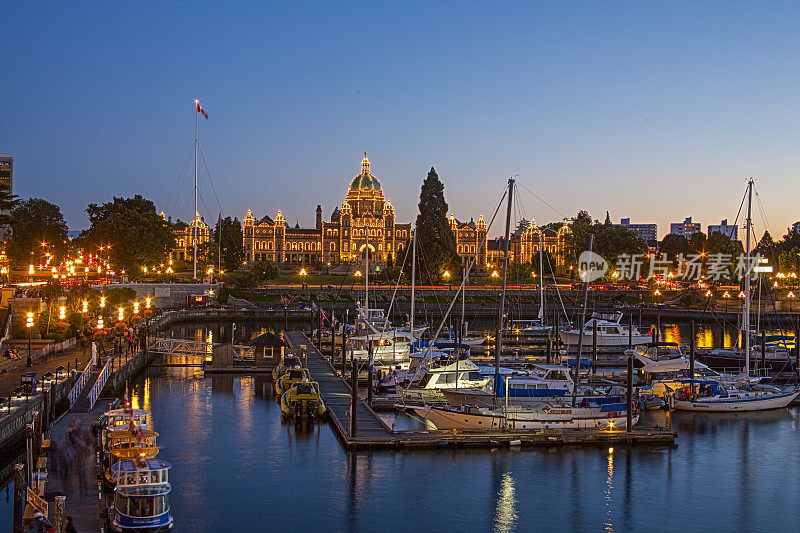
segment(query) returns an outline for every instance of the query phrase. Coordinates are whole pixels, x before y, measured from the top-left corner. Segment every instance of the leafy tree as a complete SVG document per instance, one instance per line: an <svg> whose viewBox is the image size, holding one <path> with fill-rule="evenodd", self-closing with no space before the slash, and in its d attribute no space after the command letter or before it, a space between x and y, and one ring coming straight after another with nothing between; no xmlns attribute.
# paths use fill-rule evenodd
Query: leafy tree
<svg viewBox="0 0 800 533"><path fill-rule="evenodd" d="M672 234L668 234L663 239L659 247L659 252L666 255L670 259L674 260L681 254L688 254L690 251L690 245L688 239L682 235Z"/></svg>
<svg viewBox="0 0 800 533"><path fill-rule="evenodd" d="M42 259L46 250L58 256L66 251L68 239L67 234L68 229L59 206L38 198L31 198L19 203L11 212L13 233L9 246L9 254L12 260L22 264L36 262ZM48 247L42 247L42 243L46 243Z"/></svg>
<svg viewBox="0 0 800 533"><path fill-rule="evenodd" d="M244 256L242 229L240 221L236 218L226 217L219 222L214 233L215 255L218 251L219 245L221 239L222 268L227 271L236 270L241 267Z"/></svg>
<svg viewBox="0 0 800 533"><path fill-rule="evenodd" d="M274 262L270 261L257 261L252 264L250 272L248 274L249 279L256 284L263 283L276 279L280 276L280 270Z"/></svg>
<svg viewBox="0 0 800 533"><path fill-rule="evenodd" d="M441 276L444 271L449 271L452 275L451 280L460 279L460 259L457 253L455 236L450 228L447 218L448 205L444 197L444 187L433 167L432 167L422 185L418 207L419 211L416 221L417 250L423 252L417 255L421 259L417 273L420 283L441 283ZM409 263L406 269L409 273L411 267Z"/></svg>
<svg viewBox="0 0 800 533"><path fill-rule="evenodd" d="M644 254L647 250L647 244L642 240L633 232L622 226L616 226L608 224L596 224L592 229L595 235L594 251L602 256L611 264L615 264L618 256L622 254Z"/></svg>
<svg viewBox="0 0 800 533"><path fill-rule="evenodd" d="M10 225L14 222L14 218L12 212L14 208L16 208L19 203L19 199L16 195L12 194L10 190L0 186L0 226L6 226Z"/></svg>
<svg viewBox="0 0 800 533"><path fill-rule="evenodd" d="M701 254L707 252L706 248L707 238L705 233L701 232L694 232L690 237L688 241L689 245L690 252Z"/></svg>
<svg viewBox="0 0 800 533"><path fill-rule="evenodd" d="M111 244L110 254L113 267L127 270L132 277L139 276L142 265L162 263L175 243L170 224L156 212L153 202L144 198L140 194L130 198L120 198L114 197L112 202L100 204L90 204L86 210L91 225L89 229L82 232L81 239L87 246L94 247Z"/></svg>
<svg viewBox="0 0 800 533"><path fill-rule="evenodd" d="M537 273L537 279L541 280L542 276L549 277L553 275L556 263L551 254L547 251L540 252L536 252L533 256L531 262L531 271ZM541 261L542 269L540 272L540 262L539 255L542 255Z"/></svg>

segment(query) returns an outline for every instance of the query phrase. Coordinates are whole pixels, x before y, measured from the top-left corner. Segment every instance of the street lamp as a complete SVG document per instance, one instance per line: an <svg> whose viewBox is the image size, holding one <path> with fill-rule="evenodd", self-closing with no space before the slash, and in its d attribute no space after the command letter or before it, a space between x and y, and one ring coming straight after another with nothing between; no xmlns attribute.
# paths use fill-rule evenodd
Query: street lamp
<svg viewBox="0 0 800 533"><path fill-rule="evenodd" d="M31 350L31 333L33 325L34 316L34 312L28 312L26 318L26 327L28 334L28 354L26 366L28 367L32 367Z"/></svg>
<svg viewBox="0 0 800 533"><path fill-rule="evenodd" d="M137 300L133 305L133 313L134 315L138 315L139 313L139 303Z"/></svg>
<svg viewBox="0 0 800 533"><path fill-rule="evenodd" d="M151 307L151 299L150 297L146 297L145 303L145 307L146 309L150 309Z"/></svg>
<svg viewBox="0 0 800 533"><path fill-rule="evenodd" d="M104 326L103 318L101 315L99 318L98 316L96 327L97 330L103 330Z"/></svg>
<svg viewBox="0 0 800 533"><path fill-rule="evenodd" d="M66 316L66 310L65 306L60 306L59 309L59 320L65 320Z"/></svg>
<svg viewBox="0 0 800 533"><path fill-rule="evenodd" d="M728 310L728 301L731 297L731 294L727 291L723 294L723 298L725 301L725 311L727 314Z"/></svg>
<svg viewBox="0 0 800 533"><path fill-rule="evenodd" d="M790 291L787 296L787 297L789 300L790 304L790 308L789 312L792 312L792 309L793 301L796 297L792 290Z"/></svg>
<svg viewBox="0 0 800 533"><path fill-rule="evenodd" d="M85 299L82 303L82 313L84 314L88 313L88 301L86 300Z"/></svg>
<svg viewBox="0 0 800 533"><path fill-rule="evenodd" d="M104 309L106 305L105 296L101 296L100 301L99 307Z"/></svg>
<svg viewBox="0 0 800 533"><path fill-rule="evenodd" d="M124 308L120 306L118 309L118 319L120 322L124 320Z"/></svg>
<svg viewBox="0 0 800 533"><path fill-rule="evenodd" d="M451 289L450 282L450 275L449 271L445 270L443 274L443 276L447 282L448 284L448 288Z"/></svg>

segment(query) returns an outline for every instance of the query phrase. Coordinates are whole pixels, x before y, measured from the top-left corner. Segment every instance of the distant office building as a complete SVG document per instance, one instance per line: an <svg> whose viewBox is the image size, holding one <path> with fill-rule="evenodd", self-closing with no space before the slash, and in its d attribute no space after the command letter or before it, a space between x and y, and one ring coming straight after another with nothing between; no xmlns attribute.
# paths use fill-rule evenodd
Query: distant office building
<svg viewBox="0 0 800 533"><path fill-rule="evenodd" d="M0 154L0 187L13 193L13 157L9 154ZM4 225L6 226L0 226L0 241L6 242L10 236L10 226Z"/></svg>
<svg viewBox="0 0 800 533"><path fill-rule="evenodd" d="M683 222L679 223L670 223L670 234L682 235L688 239L695 233L702 231L700 223L692 223L692 217L687 217Z"/></svg>
<svg viewBox="0 0 800 533"><path fill-rule="evenodd" d="M620 226L624 227L635 233L637 237L646 242L657 241L657 224L630 224L630 218L622 218L621 221Z"/></svg>
<svg viewBox="0 0 800 533"><path fill-rule="evenodd" d="M708 234L710 237L712 233L717 232L727 235L731 240L737 240L738 232L737 234L738 229L736 225L729 225L727 219L723 219L719 225L708 225Z"/></svg>

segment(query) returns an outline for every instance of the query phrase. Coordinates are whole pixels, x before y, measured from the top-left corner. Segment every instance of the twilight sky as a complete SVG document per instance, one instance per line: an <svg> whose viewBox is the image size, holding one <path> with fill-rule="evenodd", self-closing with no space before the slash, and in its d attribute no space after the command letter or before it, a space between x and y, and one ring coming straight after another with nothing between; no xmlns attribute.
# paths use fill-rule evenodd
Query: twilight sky
<svg viewBox="0 0 800 533"><path fill-rule="evenodd" d="M401 222L412 220L422 179L433 165L443 180L450 208L460 220L492 212L507 178L514 175L558 212L521 190L524 214L545 223L587 208L594 217L658 223L661 237L670 223L691 215L705 227L736 215L747 177L755 175L768 226L777 238L800 216L796 186L800 169L800 2L533 2L516 4L451 2L344 3L190 2L141 7L135 3L34 3L0 0L2 75L0 79L0 151L15 155L15 192L23 197L39 196L61 205L71 229L86 227L85 205L121 195L143 194L175 218L190 218L194 127L193 97L199 98L211 117L200 124L200 145L216 192L215 197L201 160L201 213L213 221L219 212L241 218L249 206L258 217L281 208L290 224L313 225L315 204L322 203L326 219L343 198L365 150ZM754 214L759 234L765 228L764 216Z"/></svg>

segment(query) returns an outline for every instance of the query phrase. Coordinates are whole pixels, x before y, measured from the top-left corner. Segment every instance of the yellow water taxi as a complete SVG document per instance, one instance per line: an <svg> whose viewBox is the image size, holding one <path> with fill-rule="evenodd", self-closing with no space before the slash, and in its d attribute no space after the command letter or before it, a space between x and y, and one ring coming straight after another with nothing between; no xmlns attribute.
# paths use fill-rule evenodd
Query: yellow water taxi
<svg viewBox="0 0 800 533"><path fill-rule="evenodd" d="M289 368L284 373L275 383L275 393L279 396L290 389L294 384L304 380L311 381L309 370L304 368Z"/></svg>
<svg viewBox="0 0 800 533"><path fill-rule="evenodd" d="M326 409L321 396L318 383L305 380L295 384L281 396L281 413L283 418L296 420L301 419L313 419L321 416L325 413Z"/></svg>

